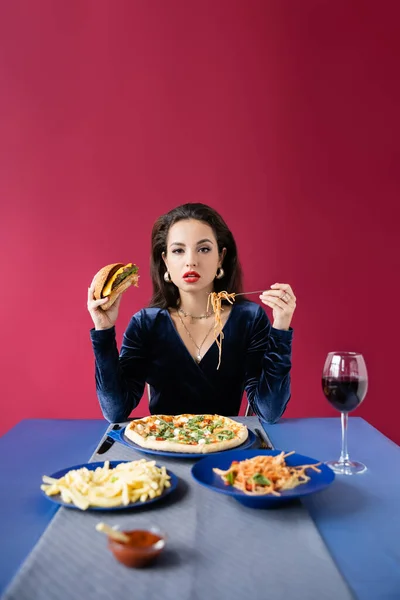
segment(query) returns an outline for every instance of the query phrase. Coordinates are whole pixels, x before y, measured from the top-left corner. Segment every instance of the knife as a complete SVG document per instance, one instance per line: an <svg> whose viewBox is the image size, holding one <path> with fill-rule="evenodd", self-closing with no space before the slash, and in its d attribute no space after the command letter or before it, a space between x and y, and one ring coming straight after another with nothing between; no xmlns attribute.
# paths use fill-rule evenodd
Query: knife
<svg viewBox="0 0 400 600"><path fill-rule="evenodd" d="M100 446L98 450L97 449L97 454L103 454L109 450L114 443L115 440L113 439L109 436L107 436ZM116 423L112 428L112 430L118 430L122 427Z"/></svg>
<svg viewBox="0 0 400 600"><path fill-rule="evenodd" d="M261 448L266 449L274 449L274 447L269 437L265 431L264 430L261 434L261 430L257 428L255 428L255 432L260 442L261 446Z"/></svg>

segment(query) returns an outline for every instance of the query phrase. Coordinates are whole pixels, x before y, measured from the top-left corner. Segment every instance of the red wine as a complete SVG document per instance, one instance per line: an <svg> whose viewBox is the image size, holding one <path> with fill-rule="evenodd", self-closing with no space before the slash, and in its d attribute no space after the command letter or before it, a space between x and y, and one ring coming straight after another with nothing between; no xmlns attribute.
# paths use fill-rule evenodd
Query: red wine
<svg viewBox="0 0 400 600"><path fill-rule="evenodd" d="M324 394L330 403L338 410L342 412L349 412L355 409L363 400L367 391L368 383L366 379L343 378L339 379L327 377L322 377L322 386Z"/></svg>

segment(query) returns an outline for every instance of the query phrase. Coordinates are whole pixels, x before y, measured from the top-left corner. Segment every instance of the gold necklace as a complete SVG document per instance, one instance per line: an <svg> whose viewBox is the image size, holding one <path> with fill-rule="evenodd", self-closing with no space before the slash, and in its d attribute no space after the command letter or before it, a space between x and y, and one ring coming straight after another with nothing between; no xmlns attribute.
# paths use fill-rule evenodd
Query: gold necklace
<svg viewBox="0 0 400 600"><path fill-rule="evenodd" d="M208 318L213 314L212 311L208 311L204 314L199 316L195 316L191 314L186 312L181 308L179 308L178 311L180 313L185 317L189 317L192 319L203 319Z"/></svg>
<svg viewBox="0 0 400 600"><path fill-rule="evenodd" d="M197 343L196 343L182 319L179 313L179 311L177 311L178 316L183 326L189 337L197 349L197 355L195 359L197 363L200 363L202 357L200 353L202 347L206 340L208 336L211 332L214 326L214 323L211 327L207 333L199 347Z"/></svg>

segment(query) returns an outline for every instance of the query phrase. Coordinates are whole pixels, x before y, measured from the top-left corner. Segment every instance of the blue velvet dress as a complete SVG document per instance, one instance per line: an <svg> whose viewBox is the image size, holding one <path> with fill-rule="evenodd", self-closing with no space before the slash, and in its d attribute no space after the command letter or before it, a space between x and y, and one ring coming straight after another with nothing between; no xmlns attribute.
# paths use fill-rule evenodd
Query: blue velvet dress
<svg viewBox="0 0 400 600"><path fill-rule="evenodd" d="M95 359L96 390L104 417L111 422L125 421L143 396L145 384L149 382L151 390L150 413L155 414L207 413L233 416L238 414L244 390L252 408L259 417L268 422L276 422L283 413L290 397L290 379L292 330L286 331L273 329L263 307L249 301L234 303L223 330L222 361L218 370L218 347L214 341L199 364L193 359L178 333L167 309L147 308L140 311L133 316L124 335L120 354L118 352L114 327L107 330L90 330Z"/></svg>

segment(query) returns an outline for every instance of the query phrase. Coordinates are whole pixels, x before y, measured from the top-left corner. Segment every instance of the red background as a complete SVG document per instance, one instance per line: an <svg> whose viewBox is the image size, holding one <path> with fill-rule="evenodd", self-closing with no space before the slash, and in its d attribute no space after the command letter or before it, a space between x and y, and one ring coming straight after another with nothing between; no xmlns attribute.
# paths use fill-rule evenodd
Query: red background
<svg viewBox="0 0 400 600"><path fill-rule="evenodd" d="M320 376L326 353L337 348L364 352L371 382L365 402L357 413L399 443L399 400L397 396L399 264L398 240L399 144L399 11L397 2L210 0L129 1L71 0L67 2L16 0L0 4L0 135L1 341L1 433L25 417L86 418L101 417L95 393L89 330L92 324L86 309L87 287L98 268L110 262L134 260L141 268L140 289L126 292L118 324L119 340L130 316L149 301L151 287L148 273L151 225L158 215L185 201L208 202L223 214L237 238L248 290L259 289L277 281L291 283L299 300L293 324L295 331L292 399L285 417L337 415L321 395ZM135 414L148 414L145 398Z"/></svg>

